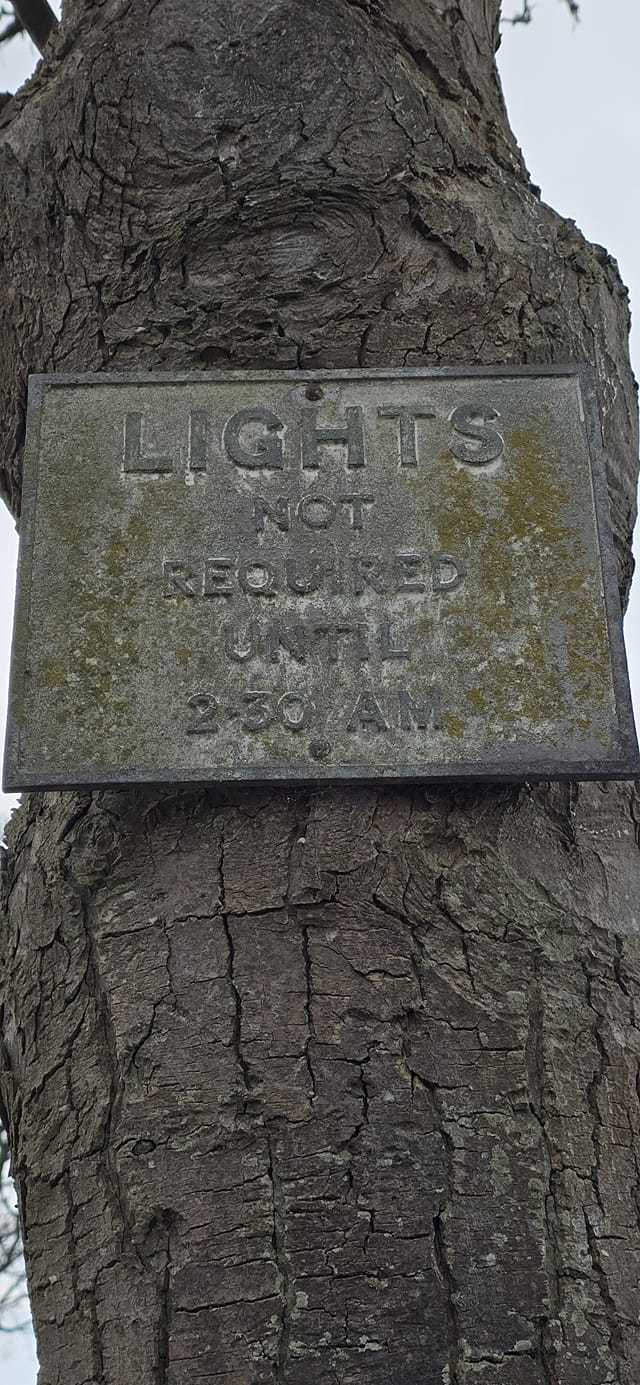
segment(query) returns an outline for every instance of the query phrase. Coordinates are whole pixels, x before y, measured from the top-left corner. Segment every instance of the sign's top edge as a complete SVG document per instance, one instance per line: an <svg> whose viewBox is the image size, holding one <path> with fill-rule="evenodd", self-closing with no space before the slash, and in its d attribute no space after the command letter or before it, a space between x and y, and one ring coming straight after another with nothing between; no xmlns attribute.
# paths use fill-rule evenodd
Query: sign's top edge
<svg viewBox="0 0 640 1385"><path fill-rule="evenodd" d="M385 380L391 378L446 380L465 379L496 379L593 378L593 368L588 362L529 365L359 368L277 369L235 369L211 371L120 371L53 373L34 373L29 376L30 383L37 388L99 385L114 386L126 383L141 384L199 384L247 381L262 382L296 380Z"/></svg>

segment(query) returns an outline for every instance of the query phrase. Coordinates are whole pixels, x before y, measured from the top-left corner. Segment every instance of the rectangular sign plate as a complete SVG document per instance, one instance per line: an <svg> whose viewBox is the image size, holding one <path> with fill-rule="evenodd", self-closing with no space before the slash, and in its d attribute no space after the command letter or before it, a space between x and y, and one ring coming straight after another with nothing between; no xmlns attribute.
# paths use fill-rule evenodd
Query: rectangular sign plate
<svg viewBox="0 0 640 1385"><path fill-rule="evenodd" d="M5 776L6 789L140 782L355 779L422 780L626 777L637 772L637 753L624 656L595 399L586 368L276 372L32 377L30 387L19 580Z"/></svg>

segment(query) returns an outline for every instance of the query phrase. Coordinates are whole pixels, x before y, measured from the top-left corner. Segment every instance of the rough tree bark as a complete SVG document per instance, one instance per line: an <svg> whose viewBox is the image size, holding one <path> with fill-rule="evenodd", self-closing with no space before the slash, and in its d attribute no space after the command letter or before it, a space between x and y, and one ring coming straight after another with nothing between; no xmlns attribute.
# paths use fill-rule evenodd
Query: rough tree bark
<svg viewBox="0 0 640 1385"><path fill-rule="evenodd" d="M632 1385L640 1376L639 1056L638 804L630 784L469 790L155 791L30 795L13 821L4 867L2 1076L21 1202L43 1385L267 1385ZM37 75L2 114L0 403L6 496L17 511L27 371L76 369L339 366L592 360L597 370L622 589L627 584L636 456L635 392L627 358L628 303L612 260L538 200L508 127L494 65L499 0L75 0L68 0L65 21Z"/></svg>

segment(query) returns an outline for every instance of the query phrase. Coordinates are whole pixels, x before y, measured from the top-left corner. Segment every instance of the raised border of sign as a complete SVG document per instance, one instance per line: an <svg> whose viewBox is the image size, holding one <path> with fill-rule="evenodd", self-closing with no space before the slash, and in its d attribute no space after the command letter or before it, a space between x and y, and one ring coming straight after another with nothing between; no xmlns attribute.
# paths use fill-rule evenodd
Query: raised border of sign
<svg viewBox="0 0 640 1385"><path fill-rule="evenodd" d="M3 780L3 790L76 788L144 784L155 785L239 783L308 784L327 782L434 784L632 779L640 776L640 765L623 636L616 563L610 526L607 482L594 373L590 364L565 365L362 369L274 370L237 370L206 372L120 372L30 375L20 535L20 555L16 599ZM258 766L156 771L143 770L94 776L54 775L46 778L19 770L19 734L15 711L23 689L28 639L28 620L40 449L40 422L44 393L48 388L65 387L210 383L237 381L261 383L288 380L312 383L333 380L388 379L392 376L410 379L575 378L588 449L600 556L619 738L619 756L563 765L563 751L536 760L510 748L490 762L439 762L418 770L412 766L382 767L374 772L358 764L307 768L298 765Z"/></svg>

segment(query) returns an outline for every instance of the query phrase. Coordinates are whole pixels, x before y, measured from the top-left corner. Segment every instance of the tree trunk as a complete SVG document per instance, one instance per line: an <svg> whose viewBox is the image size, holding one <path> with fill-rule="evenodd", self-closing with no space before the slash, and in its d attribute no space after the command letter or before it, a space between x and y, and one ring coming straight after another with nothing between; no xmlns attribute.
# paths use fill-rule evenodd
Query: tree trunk
<svg viewBox="0 0 640 1385"><path fill-rule="evenodd" d="M4 866L2 1080L20 1196L43 1385L611 1385L640 1379L640 1156L637 800L630 784L475 789L137 790L29 795L12 824ZM36 77L2 113L0 395L6 495L17 509L27 371L83 369L374 366L593 361L598 378L621 587L628 581L636 451L635 394L627 356L628 305L613 262L537 199L507 124L494 64L499 0L69 0L65 21Z"/></svg>

